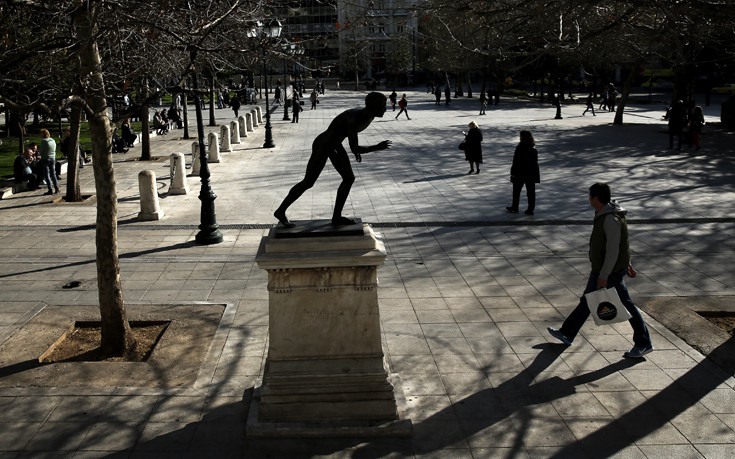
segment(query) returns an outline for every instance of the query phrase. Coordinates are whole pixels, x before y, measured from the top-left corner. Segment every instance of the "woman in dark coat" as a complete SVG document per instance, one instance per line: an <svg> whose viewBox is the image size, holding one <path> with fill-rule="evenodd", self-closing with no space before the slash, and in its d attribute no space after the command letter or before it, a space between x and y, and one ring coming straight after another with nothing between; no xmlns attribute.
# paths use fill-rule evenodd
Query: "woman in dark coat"
<svg viewBox="0 0 735 459"><path fill-rule="evenodd" d="M516 148L511 169L511 176L510 180L513 185L513 196L512 205L505 209L511 213L517 213L519 208L520 193L525 184L528 200L528 206L525 214L530 215L534 215L535 203L535 184L540 182L540 175L538 161L538 153L535 148L535 143L531 132L524 130L520 132L520 142Z"/></svg>
<svg viewBox="0 0 735 459"><path fill-rule="evenodd" d="M475 121L471 121L469 124L469 130L465 135L465 149L464 147L465 154L465 158L470 164L470 170L468 174L475 172L476 174L480 174L480 165L482 162L482 147L481 149L482 136L479 127ZM476 167L476 173L475 170L475 165Z"/></svg>

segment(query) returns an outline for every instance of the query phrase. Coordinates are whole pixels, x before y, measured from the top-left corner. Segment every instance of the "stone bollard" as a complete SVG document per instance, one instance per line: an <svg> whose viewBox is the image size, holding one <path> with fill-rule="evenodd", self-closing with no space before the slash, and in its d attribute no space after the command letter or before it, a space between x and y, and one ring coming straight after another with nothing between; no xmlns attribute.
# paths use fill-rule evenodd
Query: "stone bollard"
<svg viewBox="0 0 735 459"><path fill-rule="evenodd" d="M259 124L261 124L263 123L263 119L262 115L261 108L260 106L256 106L255 108L257 115L257 120Z"/></svg>
<svg viewBox="0 0 735 459"><path fill-rule="evenodd" d="M211 132L208 135L208 145L207 149L208 155L208 163L219 163L221 162L219 146L219 141L217 133Z"/></svg>
<svg viewBox="0 0 735 459"><path fill-rule="evenodd" d="M156 183L156 177L154 172L150 170L144 170L138 173L139 186L139 190L141 210L138 215L138 220L143 221L147 221L160 220L164 214L159 205Z"/></svg>
<svg viewBox="0 0 735 459"><path fill-rule="evenodd" d="M196 141L192 143L192 157L191 176L198 176L200 172L201 165L199 149L199 143L200 142Z"/></svg>
<svg viewBox="0 0 735 459"><path fill-rule="evenodd" d="M245 117L241 115L237 119L241 136L246 137L248 137L246 126L246 122Z"/></svg>
<svg viewBox="0 0 735 459"><path fill-rule="evenodd" d="M230 123L231 137L231 143L234 144L239 144L241 143L240 138L239 125L237 121L233 121Z"/></svg>
<svg viewBox="0 0 735 459"><path fill-rule="evenodd" d="M184 153L174 153L170 155L170 177L171 181L169 189L169 195L177 195L188 194L189 190L186 173L185 158Z"/></svg>
<svg viewBox="0 0 735 459"><path fill-rule="evenodd" d="M252 113L246 113L245 118L246 116L246 130L251 132L254 131L253 122L253 117Z"/></svg>
<svg viewBox="0 0 735 459"><path fill-rule="evenodd" d="M230 139L230 131L229 126L225 125L221 125L221 131L222 143L220 149L221 152L231 152L232 150Z"/></svg>
<svg viewBox="0 0 735 459"><path fill-rule="evenodd" d="M258 127L259 123L259 120L257 114L257 110L254 108L253 108L250 113L251 113L253 124L253 128Z"/></svg>

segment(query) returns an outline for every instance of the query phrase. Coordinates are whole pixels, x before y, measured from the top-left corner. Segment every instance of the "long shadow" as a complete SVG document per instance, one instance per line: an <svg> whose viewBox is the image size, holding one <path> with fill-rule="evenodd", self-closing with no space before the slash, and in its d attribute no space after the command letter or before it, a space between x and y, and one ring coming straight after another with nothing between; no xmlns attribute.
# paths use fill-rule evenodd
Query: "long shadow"
<svg viewBox="0 0 735 459"><path fill-rule="evenodd" d="M498 426L501 422L512 418L519 424L510 430L504 435L515 435L508 457L514 457L522 452L524 435L528 430L534 415L527 410L534 405L545 403L576 393L576 386L596 381L641 362L632 360L623 360L594 371L567 379L563 379L556 376L535 384L534 380L557 360L566 348L559 344L544 343L533 347L541 350L532 363L519 373L496 388L482 390L462 399L439 411L422 421L414 424L414 437L410 443L405 442L397 453L402 454L420 454L429 453L462 442L467 438L489 427ZM385 453L385 446L380 441L359 446L353 457L368 458L375 458ZM574 455L580 452L574 449Z"/></svg>
<svg viewBox="0 0 735 459"><path fill-rule="evenodd" d="M414 183L427 182L439 180L443 180L463 177L469 174L463 173L465 174L450 174L440 175L428 177L424 177L417 179L404 181L403 183Z"/></svg>
<svg viewBox="0 0 735 459"><path fill-rule="evenodd" d="M588 435L579 441L556 452L552 457L561 459L569 457L573 447L579 447L600 457L610 457L635 441L639 440L652 433L694 405L719 386L731 375L735 375L735 366L725 367L719 376L704 367L712 365L710 359L704 359L664 389L637 407L628 412L612 423ZM735 341L734 336L711 352L707 357L718 362L730 361ZM630 441L615 441L621 426L635 426L626 433Z"/></svg>
<svg viewBox="0 0 735 459"><path fill-rule="evenodd" d="M28 360L3 367L0 367L0 379L9 376L19 373L37 368L45 365L41 363L36 359L31 359L33 360Z"/></svg>
<svg viewBox="0 0 735 459"><path fill-rule="evenodd" d="M53 201L42 201L40 202L36 202L24 204L13 206L2 207L1 206L0 211L5 210L24 208L29 208L37 206L47 205L53 203ZM27 198L33 198L36 196L30 196Z"/></svg>
<svg viewBox="0 0 735 459"><path fill-rule="evenodd" d="M528 410L531 406L557 400L575 393L577 386L599 380L616 372L639 364L643 360L623 360L591 372L567 379L555 376L533 385L534 379L558 358L565 348L554 344L537 346L542 349L531 364L516 376L496 388L480 391L456 402L414 425L415 435L410 444L395 445L390 451L403 455L430 453L462 442L473 435L495 425L502 431L501 421L512 418L513 426L498 434L498 438L514 437L507 457L523 454L524 441L536 416ZM553 458L562 459L573 457L600 458L612 456L659 429L698 402L735 373L735 368L727 368L719 374L710 371L711 361L705 359L654 396L581 440L569 442L554 453ZM377 441L360 445L352 457L375 458L386 454L386 445ZM708 355L712 360L732 352L735 341L735 336Z"/></svg>
<svg viewBox="0 0 735 459"><path fill-rule="evenodd" d="M179 243L169 246L133 252L124 253L119 255L119 259L131 259L146 255L164 252L179 249L191 247L197 245L195 241L189 241L187 242ZM59 265L41 268L31 270L0 275L0 278L7 278L27 274L50 271L72 267L87 265L96 263L96 259L91 259Z"/></svg>

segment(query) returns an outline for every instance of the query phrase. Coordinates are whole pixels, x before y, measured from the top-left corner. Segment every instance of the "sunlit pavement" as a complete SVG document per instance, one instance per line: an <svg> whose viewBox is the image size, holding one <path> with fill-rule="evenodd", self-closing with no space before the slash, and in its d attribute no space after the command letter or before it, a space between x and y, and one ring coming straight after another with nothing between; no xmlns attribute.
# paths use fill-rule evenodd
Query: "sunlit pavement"
<svg viewBox="0 0 735 459"><path fill-rule="evenodd" d="M118 387L3 387L0 376L0 406L3 410L0 450L9 457L180 457L436 456L441 457L683 457L730 458L735 436L735 380L653 319L647 318L656 350L637 365L621 357L632 346L628 324L598 328L590 320L571 348L558 347L544 329L558 325L576 304L588 274L587 246L592 215L586 192L594 181L606 181L629 214L633 262L641 274L628 282L634 301L638 297L732 295L735 220L730 209L734 197L734 136L705 125L701 149L669 150L663 103L631 105L621 126L612 126L613 113L581 116L585 104L564 105L560 121L551 105L503 99L480 117L477 97L436 106L432 95L407 90L410 121L389 111L359 135L361 145L391 139L392 149L365 154L362 163L352 163L356 178L344 213L372 224L385 241L389 259L379 268L381 317L387 363L400 375L414 429L412 439L374 439L246 441L244 420L252 387L258 382L267 342L268 308L265 273L253 263L257 246L274 219L272 213L293 184L302 178L313 140L341 110L362 105L364 93L327 91L317 109L302 111L299 124L283 121L283 107L276 107L272 120L275 149L263 149L263 124L210 167L217 219L225 241L208 247L193 243L200 222L199 177L188 177L189 195L168 195L170 153L183 152L191 163L191 139L182 141L180 129L151 140L155 162L131 161L140 154L140 146L114 156L118 203L120 265L124 297L129 304L225 303L226 316L194 386L182 388ZM0 330L4 342L45 305L93 305L97 303L94 230L95 204L54 204L41 190L0 201ZM533 131L539 152L541 173L535 216L503 213L510 200L509 167L520 129ZM314 187L289 209L290 220L329 219L340 178L329 163ZM156 173L163 220L139 223L138 173L146 168ZM457 147L470 120L477 120L484 135L481 174L466 175L469 168ZM91 167L82 171L82 191L94 193ZM707 121L719 121L719 104L706 108ZM235 119L229 109L217 110L219 124ZM70 279L83 281L79 289L61 289ZM21 371L5 362L2 377Z"/></svg>

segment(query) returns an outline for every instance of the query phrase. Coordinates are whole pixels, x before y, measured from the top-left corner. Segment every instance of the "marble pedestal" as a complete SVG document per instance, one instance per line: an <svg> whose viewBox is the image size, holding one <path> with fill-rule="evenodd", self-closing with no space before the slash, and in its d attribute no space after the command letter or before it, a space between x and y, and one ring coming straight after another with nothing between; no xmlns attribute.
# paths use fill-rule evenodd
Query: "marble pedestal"
<svg viewBox="0 0 735 459"><path fill-rule="evenodd" d="M275 228L262 240L256 260L260 268L268 271L269 309L269 347L262 383L256 390L247 425L247 436L343 436L410 435L411 421L400 417L404 401L395 375L389 375L382 350L377 289L377 267L383 263L386 256L384 246L369 226L361 224L333 228L329 221L300 222L293 229Z"/></svg>

